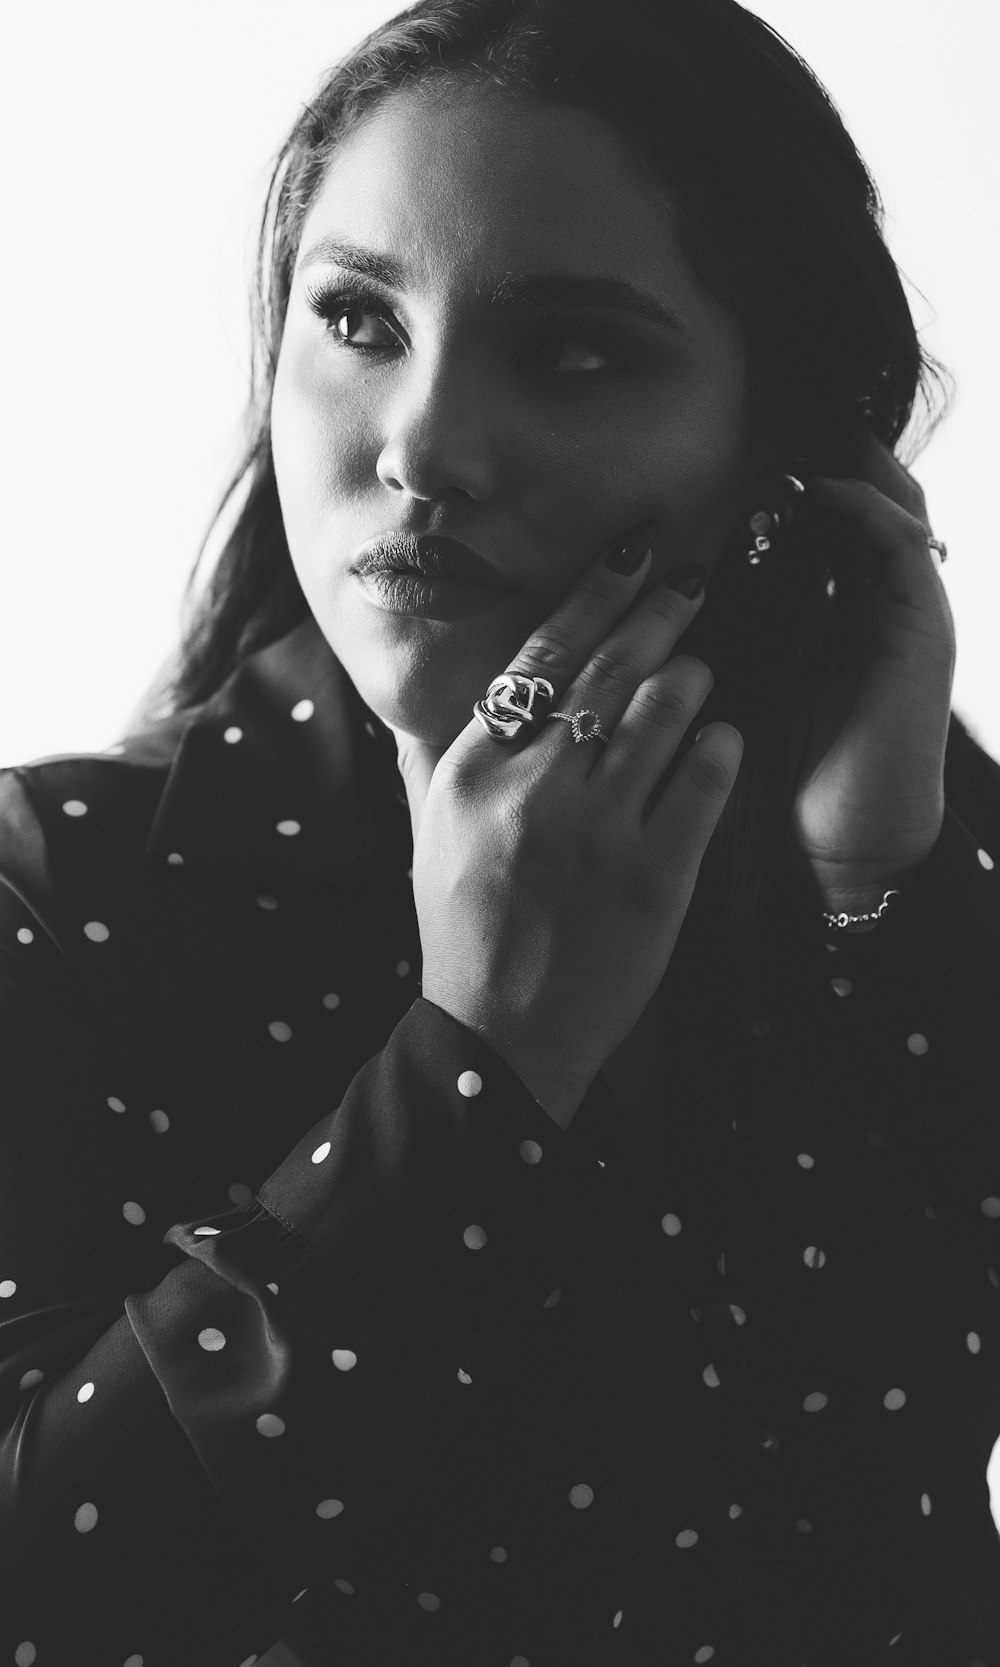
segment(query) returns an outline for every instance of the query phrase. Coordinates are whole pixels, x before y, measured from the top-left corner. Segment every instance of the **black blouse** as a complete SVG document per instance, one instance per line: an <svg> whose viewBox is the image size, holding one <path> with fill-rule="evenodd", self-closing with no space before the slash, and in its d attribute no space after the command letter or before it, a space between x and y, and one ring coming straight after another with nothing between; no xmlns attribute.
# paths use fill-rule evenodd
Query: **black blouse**
<svg viewBox="0 0 1000 1667"><path fill-rule="evenodd" d="M216 697L95 755L57 757L0 773L0 985L4 1147L0 1171L1 1667L239 1667L269 1657L334 1667L845 1667L1000 1663L1000 1546L985 1471L1000 1425L1000 772L953 719L947 766L948 817L937 848L877 931L831 947L790 861L752 978L680 941L671 966L661 1115L620 1103L602 1075L564 1132L488 1045L421 995L410 825L390 734L365 708L311 619L245 664Z"/></svg>

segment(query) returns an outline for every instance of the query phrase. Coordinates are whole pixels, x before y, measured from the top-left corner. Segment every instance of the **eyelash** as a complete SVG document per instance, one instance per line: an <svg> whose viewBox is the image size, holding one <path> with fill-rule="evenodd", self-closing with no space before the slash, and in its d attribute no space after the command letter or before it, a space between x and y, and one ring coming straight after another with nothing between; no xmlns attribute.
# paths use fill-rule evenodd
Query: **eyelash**
<svg viewBox="0 0 1000 1667"><path fill-rule="evenodd" d="M305 298L312 311L325 321L327 330L333 344L339 349L345 348L353 352L379 355L395 351L389 344L352 343L339 336L333 326L349 310L356 309L379 319L391 330L391 313L379 294L361 283L353 284L340 278L305 288ZM560 319L539 320L529 332L536 342L540 336L548 341L553 335L587 346L612 362L595 374L604 374L621 366L623 355L619 344L614 343L600 331L592 327L586 330L574 327ZM595 375L593 370L581 374Z"/></svg>

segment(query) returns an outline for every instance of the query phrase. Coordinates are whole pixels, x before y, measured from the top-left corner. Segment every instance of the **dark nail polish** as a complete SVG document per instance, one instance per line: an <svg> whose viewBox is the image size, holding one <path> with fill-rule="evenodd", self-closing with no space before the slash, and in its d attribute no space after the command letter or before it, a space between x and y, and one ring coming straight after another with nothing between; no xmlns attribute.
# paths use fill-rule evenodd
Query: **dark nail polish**
<svg viewBox="0 0 1000 1667"><path fill-rule="evenodd" d="M610 570L623 575L631 575L637 571L652 542L656 529L656 522L648 521L633 532L623 541L617 541L605 557L605 564Z"/></svg>
<svg viewBox="0 0 1000 1667"><path fill-rule="evenodd" d="M707 575L704 566L699 563L689 563L680 567L666 577L664 582L668 588L673 588L691 600L696 598L704 588Z"/></svg>

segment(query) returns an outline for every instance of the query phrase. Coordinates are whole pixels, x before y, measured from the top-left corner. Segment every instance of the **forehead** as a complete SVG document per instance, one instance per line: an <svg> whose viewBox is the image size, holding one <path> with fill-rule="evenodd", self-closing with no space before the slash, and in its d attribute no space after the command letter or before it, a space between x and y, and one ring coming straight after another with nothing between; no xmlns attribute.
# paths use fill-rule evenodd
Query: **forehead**
<svg viewBox="0 0 1000 1667"><path fill-rule="evenodd" d="M495 88L438 86L396 92L379 103L337 149L306 219L300 246L304 251L313 238L333 234L405 260L418 286L460 288L464 278L499 269L617 273L675 302L694 301L698 287L671 228L668 195L649 184L616 131L590 111L514 96Z"/></svg>

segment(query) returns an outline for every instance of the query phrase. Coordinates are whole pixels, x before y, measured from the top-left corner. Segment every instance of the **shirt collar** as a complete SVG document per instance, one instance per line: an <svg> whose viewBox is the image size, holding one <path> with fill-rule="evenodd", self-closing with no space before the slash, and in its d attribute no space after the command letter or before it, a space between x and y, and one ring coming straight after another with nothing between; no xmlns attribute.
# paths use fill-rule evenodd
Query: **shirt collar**
<svg viewBox="0 0 1000 1667"><path fill-rule="evenodd" d="M409 815L390 730L366 707L311 614L281 639L247 657L212 697L194 711L172 715L167 727L179 739L144 851L149 859L234 863L262 874L315 873L362 858L397 857L410 838Z"/></svg>

